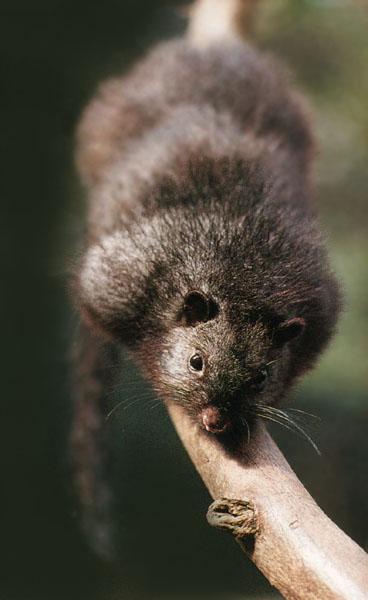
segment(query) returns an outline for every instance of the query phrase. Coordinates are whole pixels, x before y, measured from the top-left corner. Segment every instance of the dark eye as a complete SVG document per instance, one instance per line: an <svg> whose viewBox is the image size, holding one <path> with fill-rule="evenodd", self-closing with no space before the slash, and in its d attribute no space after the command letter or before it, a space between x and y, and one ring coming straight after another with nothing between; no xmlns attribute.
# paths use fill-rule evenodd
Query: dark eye
<svg viewBox="0 0 368 600"><path fill-rule="evenodd" d="M200 354L196 353L191 356L189 362L190 368L195 371L199 372L203 370L203 359Z"/></svg>
<svg viewBox="0 0 368 600"><path fill-rule="evenodd" d="M250 388L255 391L261 391L264 387L269 374L269 372L267 368L266 367L261 369L249 383Z"/></svg>

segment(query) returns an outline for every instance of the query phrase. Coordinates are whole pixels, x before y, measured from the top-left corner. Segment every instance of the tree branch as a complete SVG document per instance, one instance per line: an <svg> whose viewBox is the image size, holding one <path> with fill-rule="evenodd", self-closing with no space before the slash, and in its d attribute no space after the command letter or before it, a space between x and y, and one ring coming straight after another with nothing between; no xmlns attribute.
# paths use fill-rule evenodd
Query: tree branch
<svg viewBox="0 0 368 600"><path fill-rule="evenodd" d="M189 40L195 45L199 47L208 45L209 43L218 42L220 38L238 36L244 39L252 28L255 9L258 0L196 0L189 9L190 17L187 34Z"/></svg>
<svg viewBox="0 0 368 600"><path fill-rule="evenodd" d="M208 518L210 524L231 531L246 553L267 578L287 599L299 600L368 600L368 555L333 523L321 510L298 479L263 425L259 423L256 427L250 443L245 440L237 450L230 453L215 438L201 431L184 412L180 407L172 405L168 408L177 431L197 470L215 501L209 509Z"/></svg>

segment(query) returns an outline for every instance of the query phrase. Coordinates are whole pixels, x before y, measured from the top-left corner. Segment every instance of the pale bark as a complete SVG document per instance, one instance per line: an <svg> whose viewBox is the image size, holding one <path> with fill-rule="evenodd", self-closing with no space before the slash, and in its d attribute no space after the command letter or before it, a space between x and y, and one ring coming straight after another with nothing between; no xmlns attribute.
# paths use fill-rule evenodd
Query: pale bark
<svg viewBox="0 0 368 600"><path fill-rule="evenodd" d="M196 468L213 498L217 501L209 508L208 519L211 524L231 531L249 557L277 590L286 598L296 600L368 600L368 555L324 514L301 483L270 436L263 424L258 424L249 444L245 438L240 448L232 452L225 450L215 437L202 432L179 407L171 405L169 411L178 433Z"/></svg>
<svg viewBox="0 0 368 600"><path fill-rule="evenodd" d="M225 38L232 38L237 37L244 38L249 32L252 26L254 11L257 0L197 0L190 8L190 19L187 32L187 36L193 45L200 47L213 43L217 43Z"/></svg>

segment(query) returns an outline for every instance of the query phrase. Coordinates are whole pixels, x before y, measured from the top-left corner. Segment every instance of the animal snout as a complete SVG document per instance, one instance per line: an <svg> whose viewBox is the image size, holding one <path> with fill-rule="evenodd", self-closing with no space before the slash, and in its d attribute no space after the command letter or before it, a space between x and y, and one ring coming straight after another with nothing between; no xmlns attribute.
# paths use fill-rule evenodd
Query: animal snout
<svg viewBox="0 0 368 600"><path fill-rule="evenodd" d="M228 416L222 411L217 407L213 405L208 405L203 408L200 414L200 419L202 427L207 431L211 433L218 434L225 432L230 426L230 420Z"/></svg>

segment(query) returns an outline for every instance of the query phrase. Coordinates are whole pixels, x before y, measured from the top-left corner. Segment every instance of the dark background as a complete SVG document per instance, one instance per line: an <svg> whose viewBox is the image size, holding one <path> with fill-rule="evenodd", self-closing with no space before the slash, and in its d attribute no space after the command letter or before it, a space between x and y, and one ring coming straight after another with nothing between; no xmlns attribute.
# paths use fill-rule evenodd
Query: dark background
<svg viewBox="0 0 368 600"><path fill-rule="evenodd" d="M76 322L67 293L67 277L81 221L84 200L73 168L73 134L79 115L100 79L125 68L151 44L183 29L184 21L173 11L173 3L153 0L107 0L103 3L61 0L3 1L0 10L1 92L0 96L1 200L2 217L0 226L2 349L1 414L1 459L0 600L96 600L170 598L234 598L271 593L268 584L244 558L232 540L208 528L204 517L209 499L179 443L162 407L151 409L143 382L128 363L118 398L125 400L108 425L115 437L120 476L116 491L120 505L121 565L109 566L92 553L80 531L68 471L67 437L70 409L67 355ZM321 363L296 394L295 406L321 416L319 431L312 431L322 451L321 459L302 439L277 430L273 431L291 464L324 510L361 545L368 548L367 467L368 446L367 359L367 179L368 10L365 2L263 0L256 28L259 44L278 55L289 65L312 104L320 148L316 170L322 221L328 235L333 263L345 286L346 306L339 334Z"/></svg>

